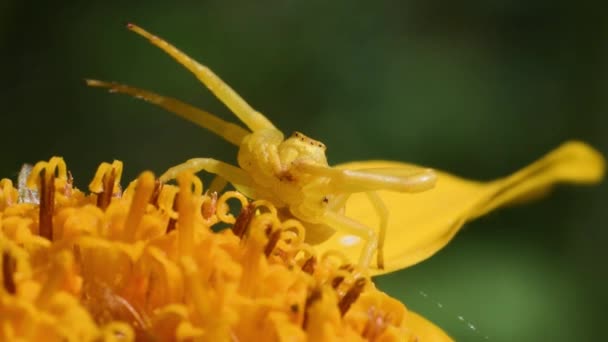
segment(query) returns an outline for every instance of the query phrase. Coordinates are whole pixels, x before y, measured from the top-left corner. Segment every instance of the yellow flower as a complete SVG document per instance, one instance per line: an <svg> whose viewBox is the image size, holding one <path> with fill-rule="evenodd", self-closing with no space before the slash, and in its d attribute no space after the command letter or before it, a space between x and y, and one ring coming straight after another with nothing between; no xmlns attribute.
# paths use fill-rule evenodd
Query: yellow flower
<svg viewBox="0 0 608 342"><path fill-rule="evenodd" d="M190 173L179 174L177 186L162 184L146 171L122 193L119 183L123 163L102 163L89 187L91 194L86 194L75 188L63 160L56 157L33 168L26 184L39 190L39 203L7 179L0 180L0 250L2 254L0 280L0 339L5 340L143 340L153 338L161 340L295 340L450 341L449 337L434 325L375 288L368 271L379 273L403 268L425 259L445 245L466 222L502 205L526 201L546 193L556 182L593 183L603 178L605 163L601 155L583 143L569 142L513 175L487 183L469 181L440 172L436 189L412 196L387 192L379 193L391 211L386 248L386 270L358 269L353 262L358 257L358 243L352 236L338 235L314 248L304 241L306 229L297 219L280 219L274 204L263 200L251 202L238 192L204 193L201 181ZM350 216L372 226L374 213L364 198L354 195L345 208ZM341 167L368 168L405 166L394 162L369 162L349 163ZM240 213L235 219L228 202L239 201ZM210 228L218 224L228 225L232 228L216 232Z"/></svg>
<svg viewBox="0 0 608 342"><path fill-rule="evenodd" d="M556 183L593 184L598 182L603 178L605 169L605 160L596 150L581 142L572 141L564 144L532 164L507 177L484 183L464 179L442 172L438 172L438 182L433 189L414 195L385 191L378 192L390 211L385 246L385 269L371 269L373 275L382 274L405 268L422 261L431 256L447 244L466 222L483 215L499 207L532 200L548 192ZM346 215L369 226L378 226L377 215L364 194L353 194L346 205ZM316 248L322 253L327 250L340 250L352 260L359 255L363 242L355 237L338 233ZM365 161L339 165L338 168L361 169L409 167L405 163L382 161Z"/></svg>
<svg viewBox="0 0 608 342"><path fill-rule="evenodd" d="M241 193L230 191L220 195L204 193L201 181L190 173L179 174L177 186L162 184L146 171L123 192L118 183L122 169L121 162L102 163L89 187L90 195L74 188L62 158L53 158L48 162L37 163L27 182L39 190L41 203L28 203L7 179L0 182L0 251L2 255L0 278L0 340L93 341L168 340L182 341L273 340L284 341L351 340L404 341L451 340L440 329L407 309L403 304L376 289L366 270L357 268L339 249L320 253L304 242L305 227L294 219L281 220L273 204L266 201L249 202ZM236 201L241 210L237 218L232 215L230 206ZM232 228L216 232L210 228L218 223Z"/></svg>

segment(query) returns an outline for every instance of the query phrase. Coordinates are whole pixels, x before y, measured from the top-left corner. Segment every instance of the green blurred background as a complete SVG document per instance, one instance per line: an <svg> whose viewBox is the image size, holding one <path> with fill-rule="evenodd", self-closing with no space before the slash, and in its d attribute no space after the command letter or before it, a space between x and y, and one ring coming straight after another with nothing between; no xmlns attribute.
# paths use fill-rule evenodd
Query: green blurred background
<svg viewBox="0 0 608 342"><path fill-rule="evenodd" d="M14 178L22 163L63 155L81 188L85 188L100 161L124 160L127 180L146 168L159 172L190 157L209 156L234 163L237 149L204 130L143 102L85 87L81 79L88 77L125 82L186 100L228 119L235 120L190 74L157 49L122 27L130 20L162 36L217 72L254 106L286 132L298 130L327 143L330 162L384 158L425 164L467 177L485 180L509 174L570 138L586 140L608 155L608 22L605 9L559 1L463 1L458 4L435 0L369 2L281 0L253 2L248 1L110 2L41 2L33 6L21 1L3 0L0 4L2 152L0 175ZM560 187L551 197L527 206L505 209L467 225L448 247L424 263L378 280L378 285L445 329L459 341L601 341L606 320L608 184L594 188Z"/></svg>

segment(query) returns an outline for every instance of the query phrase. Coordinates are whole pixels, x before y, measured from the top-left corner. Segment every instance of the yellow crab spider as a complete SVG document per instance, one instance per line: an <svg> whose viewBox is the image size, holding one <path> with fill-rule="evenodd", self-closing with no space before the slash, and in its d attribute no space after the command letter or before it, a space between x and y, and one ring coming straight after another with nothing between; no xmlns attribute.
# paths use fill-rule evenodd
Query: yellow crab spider
<svg viewBox="0 0 608 342"><path fill-rule="evenodd" d="M383 268L383 248L389 212L375 190L385 190L403 192L418 192L427 190L435 186L436 176L434 170L421 168L391 168L352 170L337 169L329 166L325 155L326 149L324 144L295 131L288 139L262 114L254 109L229 86L207 67L200 64L164 40L133 24L128 24L127 28L145 38L168 54L190 71L221 101L238 117L248 130L180 101L130 86L87 79L88 86L109 88L113 92L124 93L150 102L191 121L213 132L238 147L238 167L211 158L194 158L167 170L159 179L164 182L176 178L179 173L185 171L197 172L205 170L231 183L249 198L269 200L279 208L285 208L295 217L307 224L307 240L321 242L338 230L365 240L365 244L360 255L359 266L368 267L375 252L377 252L377 267ZM380 217L380 225L375 230L344 215L344 208L350 194L364 192Z"/></svg>

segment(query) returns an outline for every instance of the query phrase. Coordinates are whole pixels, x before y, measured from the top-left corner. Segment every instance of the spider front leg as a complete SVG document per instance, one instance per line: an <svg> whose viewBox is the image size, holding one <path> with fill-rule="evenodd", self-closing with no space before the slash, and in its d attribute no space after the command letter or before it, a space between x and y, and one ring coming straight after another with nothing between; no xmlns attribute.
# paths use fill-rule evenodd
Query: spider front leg
<svg viewBox="0 0 608 342"><path fill-rule="evenodd" d="M414 167L410 168L394 168L372 169L355 170L334 168L325 166L308 163L297 163L296 168L303 172L318 176L330 177L335 185L342 191L347 193L366 192L382 190L411 193L425 191L434 187L437 179L436 173L431 169Z"/></svg>
<svg viewBox="0 0 608 342"><path fill-rule="evenodd" d="M208 191L212 193L215 192L219 193L220 192L227 186L228 182L226 179L218 175L216 175L213 179L209 187L208 186Z"/></svg>
<svg viewBox="0 0 608 342"><path fill-rule="evenodd" d="M373 229L363 224L348 217L333 211L327 211L321 219L323 223L338 231L345 233L354 235L365 240L366 242L360 256L359 263L359 267L366 268L370 265L373 254L377 249L378 245L378 236Z"/></svg>
<svg viewBox="0 0 608 342"><path fill-rule="evenodd" d="M206 66L197 62L178 49L174 46L163 39L148 32L136 25L130 23L126 26L130 30L147 39L153 44L169 55L191 72L200 81L242 121L250 130L255 131L262 129L276 129L272 123L262 114L253 109L250 105L216 74Z"/></svg>
<svg viewBox="0 0 608 342"><path fill-rule="evenodd" d="M210 158L194 158L176 166L169 168L160 178L160 182L166 182L169 180L174 179L182 172L187 171L197 173L204 170L205 171L219 176L232 184L247 186L252 186L253 182L249 175L241 169L232 165Z"/></svg>
<svg viewBox="0 0 608 342"><path fill-rule="evenodd" d="M112 82L107 82L90 79L86 79L86 85L93 87L107 88L111 93L122 93L149 102L207 129L235 145L239 146L246 135L250 134L250 132L232 123L227 122L208 112L204 111L186 103L170 97L163 96L153 92L123 84Z"/></svg>
<svg viewBox="0 0 608 342"><path fill-rule="evenodd" d="M378 216L380 222L377 233L376 264L379 269L384 269L384 244L388 225L389 211L377 192L366 192L367 197L373 206ZM339 208L343 208L348 197L348 195L346 194L342 196L336 197L331 201L337 204L330 209L334 211ZM370 228L361 224L359 225L373 231L371 228ZM370 257L369 255L370 261L374 251L372 249ZM369 253L366 246L364 253ZM353 233L354 235L361 236Z"/></svg>
<svg viewBox="0 0 608 342"><path fill-rule="evenodd" d="M380 269L384 269L384 245L388 223L389 211L388 209L380 197L376 192L367 192L366 194L368 198L374 207L380 219L380 223L378 233L377 260L377 267Z"/></svg>

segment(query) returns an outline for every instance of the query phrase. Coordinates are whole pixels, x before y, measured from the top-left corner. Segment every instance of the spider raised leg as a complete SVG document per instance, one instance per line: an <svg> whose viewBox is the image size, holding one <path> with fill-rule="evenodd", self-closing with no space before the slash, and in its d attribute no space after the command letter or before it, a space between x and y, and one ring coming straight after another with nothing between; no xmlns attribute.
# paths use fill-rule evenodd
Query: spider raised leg
<svg viewBox="0 0 608 342"><path fill-rule="evenodd" d="M212 70L192 59L174 46L162 39L133 24L130 23L126 25L128 29L146 38L152 43L164 51L189 70L248 127L253 131L265 128L269 128L276 129L274 125L263 115L255 110L229 86L215 74Z"/></svg>

